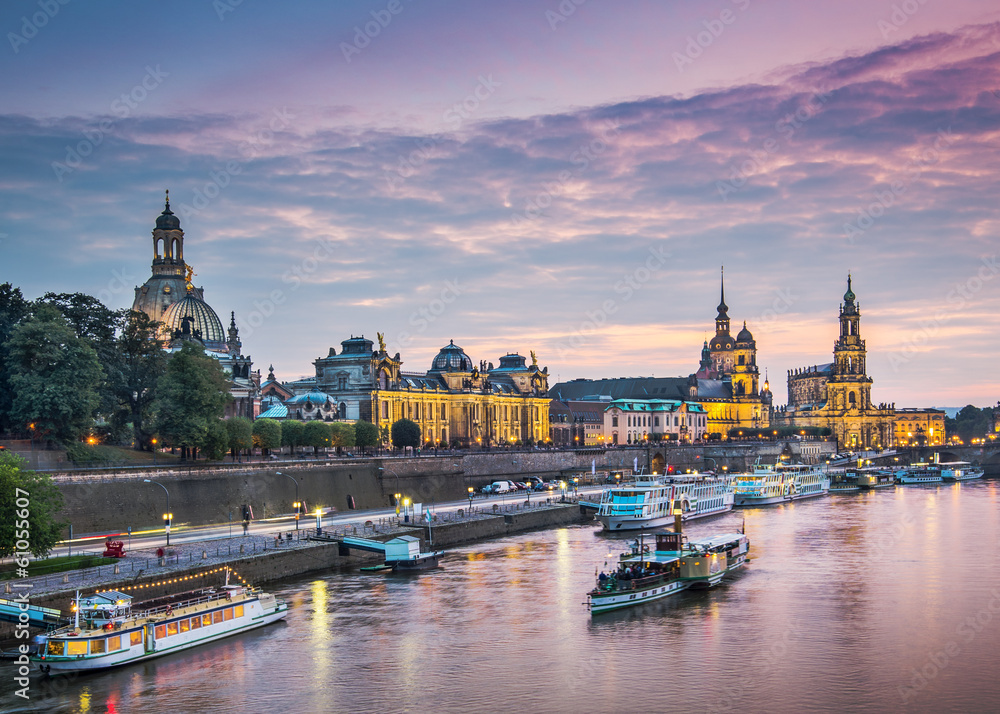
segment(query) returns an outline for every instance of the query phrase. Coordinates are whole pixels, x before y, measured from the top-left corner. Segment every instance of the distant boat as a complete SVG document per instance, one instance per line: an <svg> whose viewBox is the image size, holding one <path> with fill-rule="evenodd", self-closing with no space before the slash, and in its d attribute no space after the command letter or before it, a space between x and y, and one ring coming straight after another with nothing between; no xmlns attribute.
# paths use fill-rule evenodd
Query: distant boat
<svg viewBox="0 0 1000 714"><path fill-rule="evenodd" d="M732 510L733 502L732 489L729 480L712 477L686 475L671 477L653 476L638 477L633 483L614 486L604 491L596 515L606 531L625 531L650 529L674 523L673 510L680 510L684 521L720 514Z"/></svg>
<svg viewBox="0 0 1000 714"><path fill-rule="evenodd" d="M898 482L902 484L914 484L937 483L942 482L942 476L941 469L935 464L919 463L897 469L895 475Z"/></svg>
<svg viewBox="0 0 1000 714"><path fill-rule="evenodd" d="M736 506L747 506L766 505L825 495L830 492L830 477L817 467L798 464L794 465L778 464L774 466L757 464L751 473L734 475L734 497Z"/></svg>
<svg viewBox="0 0 1000 714"><path fill-rule="evenodd" d="M951 462L938 464L941 470L941 476L943 481L948 482L953 482L978 479L984 475L984 470L980 468L974 467L968 462Z"/></svg>

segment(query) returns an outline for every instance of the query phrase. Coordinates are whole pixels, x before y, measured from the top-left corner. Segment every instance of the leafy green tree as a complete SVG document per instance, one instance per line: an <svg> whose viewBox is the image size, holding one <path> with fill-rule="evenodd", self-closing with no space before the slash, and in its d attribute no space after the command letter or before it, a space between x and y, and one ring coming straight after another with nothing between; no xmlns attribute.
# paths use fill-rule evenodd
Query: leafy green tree
<svg viewBox="0 0 1000 714"><path fill-rule="evenodd" d="M36 557L44 557L51 551L59 540L64 524L56 521L56 516L63 506L63 497L49 476L24 469L24 460L4 450L0 455L0 557L9 557L19 552L29 552Z"/></svg>
<svg viewBox="0 0 1000 714"><path fill-rule="evenodd" d="M13 287L9 282L0 284L0 367L7 365L8 341L14 329L29 313L29 303L24 298L19 288ZM24 432L24 424L16 424L11 421L10 413L13 403L13 390L9 382L9 374L6 368L0 368L0 432L16 431Z"/></svg>
<svg viewBox="0 0 1000 714"><path fill-rule="evenodd" d="M98 403L97 388L102 378L102 371L95 351L86 340L77 337L70 326L55 307L43 304L36 306L31 317L23 321L14 329L8 342L7 366L9 383L12 389L13 399L10 415L15 424L34 424L33 433L65 442L75 440L93 426L93 416Z"/></svg>
<svg viewBox="0 0 1000 714"><path fill-rule="evenodd" d="M147 425L151 422L153 404L155 400L157 381L165 373L168 356L159 343L157 332L161 323L150 320L146 314L138 311L129 311L125 318L115 343L117 355L117 368L108 373L108 383L119 407L114 418L123 426L131 422L134 447L139 450L151 448L152 434Z"/></svg>
<svg viewBox="0 0 1000 714"><path fill-rule="evenodd" d="M992 416L993 412L992 408L980 409L970 404L962 408L956 415L954 420L946 420L946 434L957 434L962 441L967 444L974 438L980 439L985 437L988 432L992 431Z"/></svg>
<svg viewBox="0 0 1000 714"><path fill-rule="evenodd" d="M380 444L384 445L388 445L390 442L390 428L387 424L382 424L379 428L379 436Z"/></svg>
<svg viewBox="0 0 1000 714"><path fill-rule="evenodd" d="M412 447L415 448L420 446L421 442L421 431L419 425L408 419L400 419L393 424L391 428L391 436L393 445L398 448Z"/></svg>
<svg viewBox="0 0 1000 714"><path fill-rule="evenodd" d="M277 449L281 447L282 439L282 425L276 420L268 418L253 421L252 433L254 446L261 449L264 456L272 449Z"/></svg>
<svg viewBox="0 0 1000 714"><path fill-rule="evenodd" d="M318 454L318 449L329 447L331 438L331 430L329 425L319 420L313 420L305 423L303 434L303 444L314 448L314 454Z"/></svg>
<svg viewBox="0 0 1000 714"><path fill-rule="evenodd" d="M286 420L282 422L282 446L289 446L292 455L296 454L296 447L304 444L304 430L305 426L302 422L295 420Z"/></svg>
<svg viewBox="0 0 1000 714"><path fill-rule="evenodd" d="M240 454L247 451L253 447L252 424L248 418L244 417L234 417L225 421L225 424L229 439L228 446L234 462Z"/></svg>
<svg viewBox="0 0 1000 714"><path fill-rule="evenodd" d="M371 447L377 446L379 442L379 429L372 423L365 421L358 421L354 423L355 433L355 439L356 445L364 450Z"/></svg>
<svg viewBox="0 0 1000 714"><path fill-rule="evenodd" d="M228 392L229 380L216 360L205 354L201 346L194 342L184 342L180 350L170 357L164 374L157 383L157 394L153 407L156 429L166 445L181 447L183 459L190 453L196 456L196 450L207 443L209 425L223 417L225 407L231 399Z"/></svg>
<svg viewBox="0 0 1000 714"><path fill-rule="evenodd" d="M331 445L337 447L337 454L341 453L343 448L349 448L355 446L356 442L356 437L355 428L353 423L339 422L330 423L331 431Z"/></svg>
<svg viewBox="0 0 1000 714"><path fill-rule="evenodd" d="M229 434L224 420L216 420L209 423L207 437L203 447L203 451L206 457L211 460L221 461L225 456L229 448Z"/></svg>

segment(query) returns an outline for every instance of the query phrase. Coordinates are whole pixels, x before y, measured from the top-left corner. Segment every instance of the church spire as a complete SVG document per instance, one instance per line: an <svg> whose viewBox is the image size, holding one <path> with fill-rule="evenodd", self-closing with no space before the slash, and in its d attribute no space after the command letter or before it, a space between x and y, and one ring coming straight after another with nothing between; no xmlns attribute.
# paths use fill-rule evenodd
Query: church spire
<svg viewBox="0 0 1000 714"><path fill-rule="evenodd" d="M721 268L721 279L720 302L718 308L719 318L724 318L728 320L728 307L725 302L724 291L724 265Z"/></svg>

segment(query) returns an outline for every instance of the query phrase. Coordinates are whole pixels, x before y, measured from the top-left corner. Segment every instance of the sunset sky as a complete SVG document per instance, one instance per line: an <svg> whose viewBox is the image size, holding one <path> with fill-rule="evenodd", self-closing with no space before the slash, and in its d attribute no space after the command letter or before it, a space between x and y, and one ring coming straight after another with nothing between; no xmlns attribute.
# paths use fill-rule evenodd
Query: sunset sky
<svg viewBox="0 0 1000 714"><path fill-rule="evenodd" d="M722 264L734 334L746 320L779 405L786 401L786 370L830 361L848 271L859 299L874 400L899 407L993 405L1000 399L1000 151L1000 8L987 1L687 2L377 0L373 2L207 0L153 3L11 0L0 11L6 41L0 49L0 276L32 299L48 291L90 293L114 308L128 307L150 270L152 229L167 188L185 234L185 257L224 323L234 310L254 366L288 380L313 373L312 362L351 335L385 333L390 353L401 352L405 370L425 371L439 348L454 339L476 362L534 350L553 382L581 377L688 375L697 369L702 341L712 334Z"/></svg>

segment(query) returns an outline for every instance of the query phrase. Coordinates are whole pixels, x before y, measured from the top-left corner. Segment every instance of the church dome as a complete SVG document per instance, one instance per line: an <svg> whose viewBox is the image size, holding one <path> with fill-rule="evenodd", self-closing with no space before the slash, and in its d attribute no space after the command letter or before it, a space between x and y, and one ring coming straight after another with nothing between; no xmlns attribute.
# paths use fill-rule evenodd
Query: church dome
<svg viewBox="0 0 1000 714"><path fill-rule="evenodd" d="M738 333L737 338L737 342L753 342L753 335L747 328L745 321L742 330Z"/></svg>
<svg viewBox="0 0 1000 714"><path fill-rule="evenodd" d="M717 334L711 341L709 346L712 351L727 350L733 350L735 346L733 338L728 334Z"/></svg>
<svg viewBox="0 0 1000 714"><path fill-rule="evenodd" d="M156 218L156 228L163 230L176 230L180 229L180 225L179 218L169 209L169 198L167 198L165 208L161 215Z"/></svg>
<svg viewBox="0 0 1000 714"><path fill-rule="evenodd" d="M168 306L160 319L164 323L167 334L172 337L176 331L184 332L184 321L188 318L190 332L198 336L207 348L218 350L226 350L226 335L221 322L214 310L205 302L189 293L183 299Z"/></svg>
<svg viewBox="0 0 1000 714"><path fill-rule="evenodd" d="M452 339L449 345L442 348L434 359L430 371L451 372L471 372L473 369L473 363L470 357L468 357L460 347L455 345Z"/></svg>

